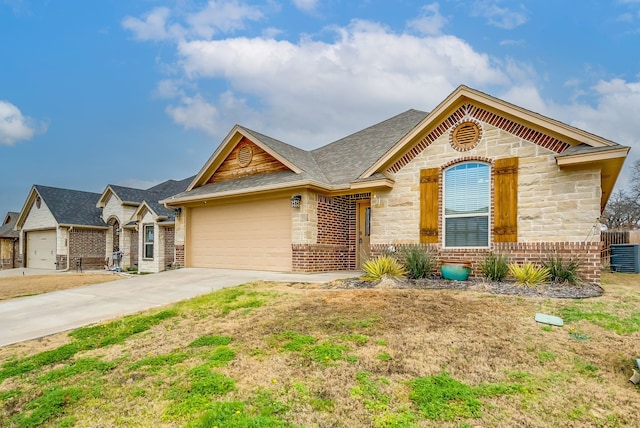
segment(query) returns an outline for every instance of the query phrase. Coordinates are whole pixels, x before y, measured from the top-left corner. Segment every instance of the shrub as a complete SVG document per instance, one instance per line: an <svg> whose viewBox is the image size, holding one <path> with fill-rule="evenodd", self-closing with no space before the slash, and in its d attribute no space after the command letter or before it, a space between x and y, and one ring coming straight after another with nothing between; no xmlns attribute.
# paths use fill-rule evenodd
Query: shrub
<svg viewBox="0 0 640 428"><path fill-rule="evenodd" d="M407 272L404 266L395 258L387 255L384 255L368 260L363 264L362 269L365 274L362 279L373 281L379 280L386 276L391 277L401 278L406 276Z"/></svg>
<svg viewBox="0 0 640 428"><path fill-rule="evenodd" d="M509 272L513 275L517 283L524 286L533 287L549 281L550 275L549 271L546 267L540 266L536 266L531 263L526 263L521 266L514 263L508 265Z"/></svg>
<svg viewBox="0 0 640 428"><path fill-rule="evenodd" d="M479 263L479 268L485 278L495 281L501 282L505 278L509 271L509 269L506 256L503 255L490 253Z"/></svg>
<svg viewBox="0 0 640 428"><path fill-rule="evenodd" d="M418 245L410 245L403 250L408 278L416 279L425 278L431 275L432 272L436 265L436 261L433 253Z"/></svg>
<svg viewBox="0 0 640 428"><path fill-rule="evenodd" d="M549 270L551 281L574 284L578 283L580 281L579 270L581 266L581 260L577 257L571 257L566 262L562 256L556 254L547 257L547 259L542 262L543 266Z"/></svg>

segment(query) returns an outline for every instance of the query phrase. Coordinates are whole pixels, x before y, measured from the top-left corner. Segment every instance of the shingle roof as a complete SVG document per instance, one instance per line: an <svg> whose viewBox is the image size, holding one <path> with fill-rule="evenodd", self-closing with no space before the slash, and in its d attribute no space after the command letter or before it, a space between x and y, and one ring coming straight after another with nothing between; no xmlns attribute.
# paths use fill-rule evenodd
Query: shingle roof
<svg viewBox="0 0 640 428"><path fill-rule="evenodd" d="M596 147L590 146L586 144L582 143L571 147L561 153L556 157L562 157L576 155L584 154L595 153L613 150L619 150L622 146L617 144L612 146Z"/></svg>
<svg viewBox="0 0 640 428"><path fill-rule="evenodd" d="M370 167L424 119L428 113L412 109L313 151L306 151L247 128L238 126L244 132L252 136L265 145L274 153L282 157L299 169L301 173L289 171L256 175L220 182L206 184L188 191L176 194L165 200L170 203L170 199L178 199L245 191L250 189L280 185L294 186L298 184L303 185L311 179L321 185L344 187L359 180L359 176ZM377 174L370 179L385 178L381 174Z"/></svg>
<svg viewBox="0 0 640 428"><path fill-rule="evenodd" d="M34 188L42 198L48 207L58 224L63 224L89 226L106 226L101 217L102 209L95 207L102 194L36 185L35 184Z"/></svg>
<svg viewBox="0 0 640 428"><path fill-rule="evenodd" d="M145 192L150 192L156 194L153 196L157 195L157 200L159 200L167 197L184 191L195 177L193 176L180 180L168 180L145 190ZM148 200L146 197L144 200Z"/></svg>
<svg viewBox="0 0 640 428"><path fill-rule="evenodd" d="M314 158L312 153L288 144L247 128L239 127L255 137L260 141L269 146L269 148L276 152L299 168L311 178L324 182L328 181L322 170Z"/></svg>
<svg viewBox="0 0 640 428"><path fill-rule="evenodd" d="M114 185L108 185L113 191L123 202L140 203L145 199L149 192L146 190L132 188Z"/></svg>
<svg viewBox="0 0 640 428"><path fill-rule="evenodd" d="M167 217L169 221L174 221L174 210L168 209L157 202L168 197L184 191L193 180L194 176L180 180L168 180L153 186L147 189L139 189L115 185L108 185L112 190L123 202L134 203L139 205L146 202L150 208L154 211L156 215Z"/></svg>
<svg viewBox="0 0 640 428"><path fill-rule="evenodd" d="M16 223L19 216L19 212L8 212L4 220L7 223L0 225L0 238L19 238L19 232L13 229Z"/></svg>
<svg viewBox="0 0 640 428"><path fill-rule="evenodd" d="M165 200L169 203L173 198L196 197L206 195L219 194L229 192L239 192L245 190L270 186L281 184L286 184L292 186L297 183L304 184L305 180L300 175L290 171L282 171L277 172L250 176L221 182L205 184L190 191L177 194Z"/></svg>
<svg viewBox="0 0 640 428"><path fill-rule="evenodd" d="M354 181L378 160L426 117L428 113L412 109L334 142L310 152L321 168L331 184L350 183Z"/></svg>

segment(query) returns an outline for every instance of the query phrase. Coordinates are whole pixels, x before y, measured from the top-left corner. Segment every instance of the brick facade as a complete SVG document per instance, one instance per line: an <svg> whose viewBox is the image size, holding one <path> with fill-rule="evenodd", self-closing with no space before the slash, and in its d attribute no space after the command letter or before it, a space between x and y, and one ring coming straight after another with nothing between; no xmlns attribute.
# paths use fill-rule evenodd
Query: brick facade
<svg viewBox="0 0 640 428"><path fill-rule="evenodd" d="M175 267L175 230L174 226L169 228L165 228L164 243L164 249L165 253L164 258L165 262L165 266L169 267Z"/></svg>
<svg viewBox="0 0 640 428"><path fill-rule="evenodd" d="M185 246L183 245L175 245L175 265L176 267L181 266L185 266Z"/></svg>
<svg viewBox="0 0 640 428"><path fill-rule="evenodd" d="M104 268L105 260L107 256L105 251L106 245L106 232L103 230L83 229L75 228L69 231L69 269L75 269L78 261L82 257L82 268L88 270L99 270ZM65 269L67 265L65 258L64 264L58 263L58 269Z"/></svg>
<svg viewBox="0 0 640 428"><path fill-rule="evenodd" d="M129 249L131 267L132 266L138 267L139 255L138 251L139 249L139 232L136 230L131 230L130 232L130 251Z"/></svg>
<svg viewBox="0 0 640 428"><path fill-rule="evenodd" d="M67 268L67 255L56 254L56 263L55 261L56 266L56 270L63 270ZM73 269L76 266L71 266L69 267Z"/></svg>
<svg viewBox="0 0 640 428"><path fill-rule="evenodd" d="M313 244L292 244L292 266L294 271L309 272L315 272L341 270L356 270L356 217L357 201L370 199L370 193L359 194L330 197L322 195L317 195L317 242Z"/></svg>
<svg viewBox="0 0 640 428"><path fill-rule="evenodd" d="M527 263L540 264L549 256L561 256L566 260L576 256L581 262L581 276L584 281L591 283L600 283L601 253L601 242L595 242L588 243L582 242L520 242L518 243L494 243L491 250L481 249L444 249L437 245L422 244L421 246L433 253L437 259L438 264L453 260L463 260L471 263L473 277L481 277L478 265L490 252L507 256L508 262L520 264ZM400 258L402 258L403 248L413 244L373 244L371 248L371 255L375 257L391 250Z"/></svg>

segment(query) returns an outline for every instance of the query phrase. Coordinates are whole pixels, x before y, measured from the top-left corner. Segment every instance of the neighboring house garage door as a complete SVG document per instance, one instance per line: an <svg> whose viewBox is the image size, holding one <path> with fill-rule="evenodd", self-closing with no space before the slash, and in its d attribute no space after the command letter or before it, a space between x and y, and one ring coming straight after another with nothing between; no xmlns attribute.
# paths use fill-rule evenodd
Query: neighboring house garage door
<svg viewBox="0 0 640 428"><path fill-rule="evenodd" d="M198 267L281 271L290 271L292 266L291 237L291 211L289 199L276 199L191 209L188 229L187 246L187 266Z"/></svg>
<svg viewBox="0 0 640 428"><path fill-rule="evenodd" d="M56 230L48 230L46 231L33 231L27 232L27 267L41 269L56 269Z"/></svg>

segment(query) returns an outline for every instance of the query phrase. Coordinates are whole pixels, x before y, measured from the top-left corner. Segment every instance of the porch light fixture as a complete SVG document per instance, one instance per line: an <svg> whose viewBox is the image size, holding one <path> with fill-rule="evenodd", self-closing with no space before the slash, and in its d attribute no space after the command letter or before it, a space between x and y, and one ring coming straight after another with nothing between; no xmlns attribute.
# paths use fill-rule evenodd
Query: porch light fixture
<svg viewBox="0 0 640 428"><path fill-rule="evenodd" d="M300 208L301 202L301 195L295 195L290 198L291 209L292 208Z"/></svg>
<svg viewBox="0 0 640 428"><path fill-rule="evenodd" d="M174 216L177 218L179 218L181 214L181 208L174 208L173 213L174 211Z"/></svg>

